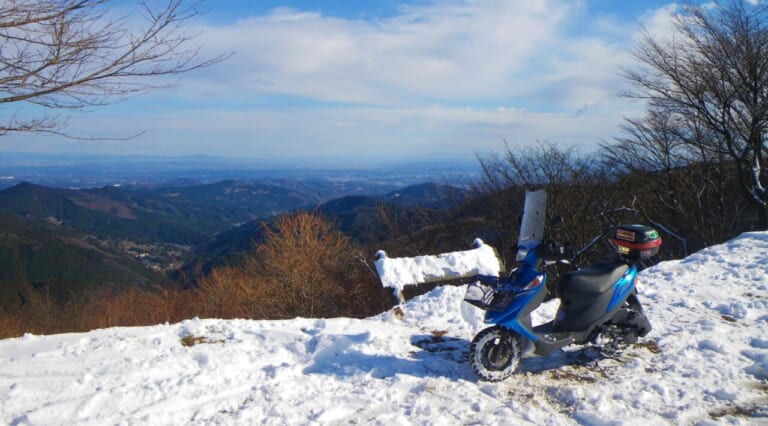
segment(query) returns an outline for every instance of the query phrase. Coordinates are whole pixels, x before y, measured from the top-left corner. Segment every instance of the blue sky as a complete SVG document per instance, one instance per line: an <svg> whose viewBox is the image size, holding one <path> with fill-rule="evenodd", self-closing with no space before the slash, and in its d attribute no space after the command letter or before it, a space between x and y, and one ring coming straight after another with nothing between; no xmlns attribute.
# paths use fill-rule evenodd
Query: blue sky
<svg viewBox="0 0 768 426"><path fill-rule="evenodd" d="M142 135L126 141L76 141L57 136L14 134L0 137L0 151L164 155L204 155L345 165L432 159L441 160L474 159L476 155L504 149L504 142L514 147L549 141L589 151L618 135L621 118L642 115L643 105L616 96L626 85L618 73L632 64L629 52L642 25L655 33L669 31L671 3L662 1L561 0L333 1L218 0L206 2L207 13L189 25L204 56L234 51L232 59L213 67L184 75L174 86L117 104L70 115L68 133L85 136L121 137L143 131ZM113 6L131 8L131 0L118 0Z"/></svg>

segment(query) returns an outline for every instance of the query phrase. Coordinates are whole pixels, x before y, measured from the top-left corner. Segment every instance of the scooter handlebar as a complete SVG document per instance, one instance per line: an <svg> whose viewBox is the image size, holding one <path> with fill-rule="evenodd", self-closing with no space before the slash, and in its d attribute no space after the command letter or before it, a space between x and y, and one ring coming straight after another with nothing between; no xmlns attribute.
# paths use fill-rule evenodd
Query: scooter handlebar
<svg viewBox="0 0 768 426"><path fill-rule="evenodd" d="M557 261L571 258L573 252L571 243L563 243L553 240L549 240L541 243L537 249L537 255L541 258L547 260L553 260Z"/></svg>

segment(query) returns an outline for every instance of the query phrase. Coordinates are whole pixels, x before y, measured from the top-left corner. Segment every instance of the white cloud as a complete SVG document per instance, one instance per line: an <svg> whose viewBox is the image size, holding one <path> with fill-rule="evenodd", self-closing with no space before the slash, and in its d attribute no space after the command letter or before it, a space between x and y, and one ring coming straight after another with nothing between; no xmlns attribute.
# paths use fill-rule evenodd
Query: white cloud
<svg viewBox="0 0 768 426"><path fill-rule="evenodd" d="M649 11L640 17L639 21L642 26L648 33L652 34L656 37L662 38L671 37L675 30L675 14L681 6L676 3L672 3L663 7ZM635 32L634 40L637 41L642 33Z"/></svg>
<svg viewBox="0 0 768 426"><path fill-rule="evenodd" d="M255 94L280 94L306 97L323 101L385 104L414 102L423 98L440 100L501 98L527 95L530 91L529 80L534 73L550 74L558 71L540 68L548 65L546 58L556 55L568 41L560 38L559 29L567 25L575 9L570 2L452 1L427 6L406 8L400 16L384 20L346 20L282 8L264 16L243 19L230 26L204 28L204 42L217 51L235 51L236 55L229 63L210 70L215 77L225 76L221 91Z"/></svg>
<svg viewBox="0 0 768 426"><path fill-rule="evenodd" d="M147 114L128 117L106 111L85 121L73 120L73 126L90 129L102 126L113 131L124 128L131 135L138 125L149 131L140 138L122 146L124 150L159 149L233 156L263 155L427 155L438 151L458 155L501 148L503 140L524 145L539 139L592 146L615 135L623 115L637 115L639 107L615 96L624 85L619 74L620 67L630 64L629 50L639 27L633 22L619 22L602 16L591 19L580 2L561 0L509 1L501 0L451 0L404 8L397 17L377 19L344 19L298 10L279 8L265 15L245 17L226 26L198 23L205 55L234 51L236 55L226 62L184 77L177 89L154 92L136 104ZM640 20L651 32L668 29L672 6L640 16Z"/></svg>
<svg viewBox="0 0 768 426"><path fill-rule="evenodd" d="M327 102L355 103L381 105L405 105L460 101L485 105L490 101L519 103L520 108L531 97L556 109L577 109L586 102L596 102L615 93L617 66L626 62L627 41L604 40L571 32L580 12L579 4L561 1L510 2L502 1L455 1L405 9L402 15L386 20L345 20L288 9L279 9L265 16L246 18L226 27L204 28L206 45L218 51L236 51L236 56L228 63L210 70L209 80L198 83L213 92L237 96L289 95Z"/></svg>

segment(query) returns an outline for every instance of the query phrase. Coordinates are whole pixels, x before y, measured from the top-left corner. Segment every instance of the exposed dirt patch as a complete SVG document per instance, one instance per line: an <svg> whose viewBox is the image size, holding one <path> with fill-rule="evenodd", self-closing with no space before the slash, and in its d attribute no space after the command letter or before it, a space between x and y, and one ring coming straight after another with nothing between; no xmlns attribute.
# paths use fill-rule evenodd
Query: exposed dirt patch
<svg viewBox="0 0 768 426"><path fill-rule="evenodd" d="M758 299L765 299L766 297L767 296L755 294L750 292L746 292L748 293L744 293L744 296L749 298Z"/></svg>
<svg viewBox="0 0 768 426"><path fill-rule="evenodd" d="M523 402L530 403L540 406L536 397L536 394L532 391L528 389L522 389L516 388L508 391L507 395L519 401Z"/></svg>
<svg viewBox="0 0 768 426"><path fill-rule="evenodd" d="M656 341L652 340L646 340L648 341L639 342L634 344L634 346L638 347L643 348L654 354L660 354L662 351L660 347L658 345Z"/></svg>
<svg viewBox="0 0 768 426"><path fill-rule="evenodd" d="M400 306L396 306L393 310L393 316L398 319L400 319L404 318L405 314L405 313L401 307Z"/></svg>
<svg viewBox="0 0 768 426"><path fill-rule="evenodd" d="M768 425L768 382L759 382L752 385L757 390L764 394L764 396L755 401L744 403L734 405L715 410L709 412L710 418L717 419L727 416L754 418L759 418L762 425L765 421Z"/></svg>
<svg viewBox="0 0 768 426"><path fill-rule="evenodd" d="M427 352L430 357L436 356L456 364L465 364L469 363L469 342L463 339L448 336L443 333L438 333L438 337L434 334L424 335L416 335L411 337L411 344L422 351L411 352L415 358L421 359L425 359Z"/></svg>
<svg viewBox="0 0 768 426"><path fill-rule="evenodd" d="M554 380L571 381L577 383L597 383L600 379L592 374L586 374L582 371L567 370L563 369L561 370L550 370L549 372L550 378ZM607 378L607 374L601 370L597 370L593 372L603 378Z"/></svg>
<svg viewBox="0 0 768 426"><path fill-rule="evenodd" d="M764 404L760 404L752 403L753 404L737 405L716 410L709 412L710 417L714 419L718 419L726 416L743 417L755 418L756 417L764 419L768 417L768 412L766 409Z"/></svg>
<svg viewBox="0 0 768 426"><path fill-rule="evenodd" d="M226 342L223 340L216 340L203 336L188 335L181 338L181 344L186 347L190 347L199 344L222 344Z"/></svg>
<svg viewBox="0 0 768 426"><path fill-rule="evenodd" d="M433 341L437 342L441 341L443 336L449 332L446 330L431 330L430 332L433 337Z"/></svg>
<svg viewBox="0 0 768 426"><path fill-rule="evenodd" d="M463 351L466 345L466 341L456 338L444 336L444 333L436 337L434 334L427 336L414 336L411 340L412 345L416 346L430 353Z"/></svg>
<svg viewBox="0 0 768 426"><path fill-rule="evenodd" d="M136 220L138 218L132 209L128 206L122 203L102 197L91 194L87 194L83 193L76 197L71 197L70 200L78 206L91 210L97 211L116 217L124 219Z"/></svg>

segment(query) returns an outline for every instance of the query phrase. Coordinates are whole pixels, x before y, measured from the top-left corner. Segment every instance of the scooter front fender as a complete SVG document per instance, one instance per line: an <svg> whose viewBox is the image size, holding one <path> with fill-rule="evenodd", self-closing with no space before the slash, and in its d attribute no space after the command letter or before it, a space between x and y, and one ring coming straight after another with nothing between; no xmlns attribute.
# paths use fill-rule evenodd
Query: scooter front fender
<svg viewBox="0 0 768 426"><path fill-rule="evenodd" d="M532 289L518 293L510 304L508 308L502 311L486 311L484 321L487 323L500 325L505 327L532 341L538 340L531 330L530 317L531 312L541 305L546 296L547 292L545 282L547 276L544 276L540 285Z"/></svg>

